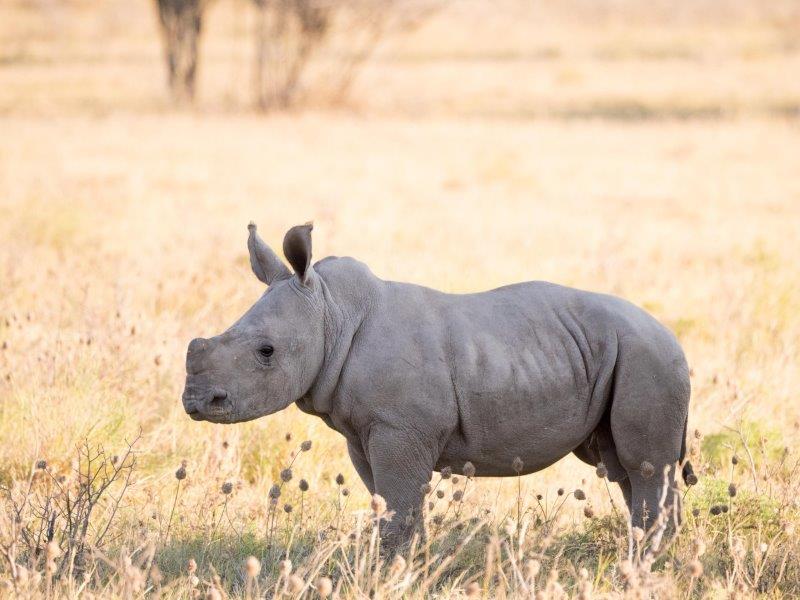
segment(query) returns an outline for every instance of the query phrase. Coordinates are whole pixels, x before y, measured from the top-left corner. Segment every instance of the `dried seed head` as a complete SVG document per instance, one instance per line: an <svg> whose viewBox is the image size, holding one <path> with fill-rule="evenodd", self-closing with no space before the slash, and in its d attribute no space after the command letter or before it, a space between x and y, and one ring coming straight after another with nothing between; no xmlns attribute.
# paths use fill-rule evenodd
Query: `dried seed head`
<svg viewBox="0 0 800 600"><path fill-rule="evenodd" d="M283 509L285 513L290 514L293 510L293 506L290 504L288 503L284 505Z"/></svg>
<svg viewBox="0 0 800 600"><path fill-rule="evenodd" d="M654 475L655 471L655 467L651 463L647 461L643 461L640 466L640 472L642 476L646 479L648 479Z"/></svg>
<svg viewBox="0 0 800 600"><path fill-rule="evenodd" d="M608 471L606 467L603 462L599 462L596 467L596 473L597 477L603 479L607 477L608 475Z"/></svg>
<svg viewBox="0 0 800 600"><path fill-rule="evenodd" d="M287 432L285 435L285 440L286 442L290 442L292 439L292 434L291 432Z"/></svg>
<svg viewBox="0 0 800 600"><path fill-rule="evenodd" d="M586 499L586 495L582 489L579 488L574 491L574 496L577 500L582 501Z"/></svg>
<svg viewBox="0 0 800 600"><path fill-rule="evenodd" d="M374 514L379 517L385 513L387 508L386 501L381 495L377 494L373 494L371 502L371 508Z"/></svg>
<svg viewBox="0 0 800 600"><path fill-rule="evenodd" d="M268 494L270 499L276 500L280 497L281 493L281 490L279 485L275 484L273 484L270 489Z"/></svg>
<svg viewBox="0 0 800 600"><path fill-rule="evenodd" d="M710 509L710 514L715 516L719 515L722 511L722 509L720 505L713 505Z"/></svg>
<svg viewBox="0 0 800 600"><path fill-rule="evenodd" d="M692 543L693 549L693 554L695 558L702 556L706 550L706 546L704 541L699 538L695 538Z"/></svg>
<svg viewBox="0 0 800 600"><path fill-rule="evenodd" d="M739 460L737 455L735 454L734 454L731 459L731 462L734 466L738 464Z"/></svg>
<svg viewBox="0 0 800 600"><path fill-rule="evenodd" d="M563 496L565 492L565 491L563 488L558 488L557 493L558 496Z"/></svg>
<svg viewBox="0 0 800 600"><path fill-rule="evenodd" d="M457 484L459 480L459 477L455 475L453 475L451 480L453 485Z"/></svg>
<svg viewBox="0 0 800 600"><path fill-rule="evenodd" d="M445 494L444 490L440 490L442 489L438 490L437 489L436 494L437 498L441 499L444 498Z"/></svg>
<svg viewBox="0 0 800 600"><path fill-rule="evenodd" d="M462 471L463 475L469 478L474 477L476 471L475 467L472 462L468 461L463 465Z"/></svg>
<svg viewBox="0 0 800 600"><path fill-rule="evenodd" d="M595 513L593 509L590 505L586 505L583 512L585 517L590 519L594 517Z"/></svg>
<svg viewBox="0 0 800 600"><path fill-rule="evenodd" d="M312 446L312 441L310 440L306 440L302 442L300 447L302 452L309 452Z"/></svg>
<svg viewBox="0 0 800 600"><path fill-rule="evenodd" d="M791 521L784 521L781 525L783 530L787 537L792 537L795 533L796 529L795 524Z"/></svg>
<svg viewBox="0 0 800 600"><path fill-rule="evenodd" d="M726 513L730 510L729 509L728 505L724 504L723 503L720 507L722 513Z"/></svg>
<svg viewBox="0 0 800 600"><path fill-rule="evenodd" d="M444 518L441 514L437 514L432 517L432 521L435 525L440 526L443 522Z"/></svg>
<svg viewBox="0 0 800 600"><path fill-rule="evenodd" d="M688 564L687 568L688 572L692 578L697 578L703 575L703 568L702 564L698 559L694 559Z"/></svg>
<svg viewBox="0 0 800 600"><path fill-rule="evenodd" d="M36 469L40 469L41 470L46 469L47 465L47 461L43 459L38 459L35 465Z"/></svg>
<svg viewBox="0 0 800 600"><path fill-rule="evenodd" d="M737 494L737 488L735 484L734 483L730 483L728 487L728 495L731 497L735 497Z"/></svg>
<svg viewBox="0 0 800 600"><path fill-rule="evenodd" d="M29 570L25 567L21 565L16 565L16 580L21 583L25 584L29 580L30 574Z"/></svg>
<svg viewBox="0 0 800 600"><path fill-rule="evenodd" d="M642 528L638 527L633 527L631 531L632 538L636 543L640 543L644 540L645 532Z"/></svg>
<svg viewBox="0 0 800 600"><path fill-rule="evenodd" d="M463 491L461 490L457 490L453 492L453 500L456 502L460 502L463 498Z"/></svg>
<svg viewBox="0 0 800 600"><path fill-rule="evenodd" d="M305 583L302 578L294 574L289 576L288 581L288 589L290 593L294 594L298 594L304 590Z"/></svg>
<svg viewBox="0 0 800 600"><path fill-rule="evenodd" d="M152 582L158 586L165 579L159 567L155 564L153 564L150 569L149 576Z"/></svg>
<svg viewBox="0 0 800 600"><path fill-rule="evenodd" d="M187 571L189 574L193 574L196 572L197 568L197 564L194 558L190 558L187 564Z"/></svg>
<svg viewBox="0 0 800 600"><path fill-rule="evenodd" d="M518 456L513 459L512 463L512 467L514 471L518 474L520 474L524 466L522 459Z"/></svg>
<svg viewBox="0 0 800 600"><path fill-rule="evenodd" d="M429 501L427 505L429 511L432 511L434 508L434 502L430 501Z"/></svg>
<svg viewBox="0 0 800 600"><path fill-rule="evenodd" d="M280 471L280 479L284 482L288 482L292 480L293 474L291 468L286 468Z"/></svg>
<svg viewBox="0 0 800 600"><path fill-rule="evenodd" d="M698 481L697 475L692 472L687 474L685 478L685 482L687 486L692 486L697 485Z"/></svg>
<svg viewBox="0 0 800 600"><path fill-rule="evenodd" d="M279 562L279 572L282 577L287 577L291 574L292 568L292 563L290 560L286 559Z"/></svg>
<svg viewBox="0 0 800 600"><path fill-rule="evenodd" d="M518 524L513 518L509 518L505 520L503 525L505 533L507 534L509 538L513 538L517 534L518 530Z"/></svg>
<svg viewBox="0 0 800 600"><path fill-rule="evenodd" d="M319 577L316 582L316 590L319 596L323 598L330 596L333 590L333 585L331 580L327 577Z"/></svg>
<svg viewBox="0 0 800 600"><path fill-rule="evenodd" d="M421 486L420 490L423 495L426 495L432 492L432 487L430 483L426 483Z"/></svg>
<svg viewBox="0 0 800 600"><path fill-rule="evenodd" d="M61 551L58 545L55 541L50 541L46 547L46 560L53 560L61 555Z"/></svg>
<svg viewBox="0 0 800 600"><path fill-rule="evenodd" d="M406 568L407 564L406 560L399 554L396 554L392 560L390 567L390 574L393 576L397 576L404 572Z"/></svg>
<svg viewBox="0 0 800 600"><path fill-rule="evenodd" d="M479 584L473 581L466 585L464 589L465 596L469 598L476 598L480 597L481 593L481 589Z"/></svg>
<svg viewBox="0 0 800 600"><path fill-rule="evenodd" d="M298 486L301 492L305 492L309 490L309 485L307 481L305 479L301 479L299 482Z"/></svg>
<svg viewBox="0 0 800 600"><path fill-rule="evenodd" d="M448 466L449 467L444 467L440 472L441 478L445 480L449 479L451 477L452 473L452 468Z"/></svg>
<svg viewBox="0 0 800 600"><path fill-rule="evenodd" d="M691 512L693 517L695 517L695 518L700 516L700 512L701 512L699 508L693 508Z"/></svg>
<svg viewBox="0 0 800 600"><path fill-rule="evenodd" d="M261 563L256 557L252 555L246 558L245 564L245 568L246 572L249 577L254 578L258 576L260 572L261 568Z"/></svg>
<svg viewBox="0 0 800 600"><path fill-rule="evenodd" d="M228 482L223 483L221 487L221 490L224 495L229 495L232 491L233 487L232 483L228 481Z"/></svg>
<svg viewBox="0 0 800 600"><path fill-rule="evenodd" d="M524 568L524 573L526 578L529 582L535 578L539 574L541 567L541 563L536 559L530 559L526 561Z"/></svg>
<svg viewBox="0 0 800 600"><path fill-rule="evenodd" d="M222 600L223 597L219 590L215 587L210 587L206 594L206 600Z"/></svg>
<svg viewBox="0 0 800 600"><path fill-rule="evenodd" d="M179 481L180 481L186 478L187 473L186 469L184 465L182 465L176 470L175 474L175 478Z"/></svg>
<svg viewBox="0 0 800 600"><path fill-rule="evenodd" d="M634 577L635 573L633 566L630 560L627 559L620 562L618 568L620 574L624 580L629 581Z"/></svg>
<svg viewBox="0 0 800 600"><path fill-rule="evenodd" d="M535 495L537 496L536 497L537 501L541 501L543 499L543 495L539 493Z"/></svg>
<svg viewBox="0 0 800 600"><path fill-rule="evenodd" d="M340 473L336 475L335 481L338 486L340 486L344 485L345 481L345 480L344 476Z"/></svg>
<svg viewBox="0 0 800 600"><path fill-rule="evenodd" d="M345 487L343 488L342 489L342 495L345 497L349 496L350 493L349 488Z"/></svg>

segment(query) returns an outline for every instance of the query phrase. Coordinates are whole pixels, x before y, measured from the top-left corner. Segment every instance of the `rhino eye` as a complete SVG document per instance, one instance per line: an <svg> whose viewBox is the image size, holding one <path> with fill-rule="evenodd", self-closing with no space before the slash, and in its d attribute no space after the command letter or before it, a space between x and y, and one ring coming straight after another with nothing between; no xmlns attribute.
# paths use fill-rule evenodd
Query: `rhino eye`
<svg viewBox="0 0 800 600"><path fill-rule="evenodd" d="M259 355L263 358L270 358L274 352L274 348L270 345L266 345L261 347L260 347L258 351Z"/></svg>

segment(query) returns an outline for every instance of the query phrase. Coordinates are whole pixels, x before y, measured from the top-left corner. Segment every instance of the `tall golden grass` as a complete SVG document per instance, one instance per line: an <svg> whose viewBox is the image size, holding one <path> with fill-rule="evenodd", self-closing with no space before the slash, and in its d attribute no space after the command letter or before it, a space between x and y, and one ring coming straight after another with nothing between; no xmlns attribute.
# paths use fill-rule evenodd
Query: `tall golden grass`
<svg viewBox="0 0 800 600"><path fill-rule="evenodd" d="M716 12L681 3L643 14L632 2L600 15L507 1L492 9L478 2L453 6L407 37L389 40L357 81L349 105L332 109L321 98L295 113L258 116L249 111L250 10L246 4L218 2L208 20L197 107L179 111L168 108L152 5L77 2L0 5L0 372L0 594L34 597L249 597L259 596L421 597L795 597L800 593L799 490L800 276L796 239L800 218L800 133L796 118L799 52L793 13L746 2L720 2ZM227 427L190 422L180 404L185 346L192 337L220 333L257 298L263 289L248 270L245 226L251 218L276 246L288 226L314 219L315 256L353 255L380 275L462 293L535 278L622 295L647 308L679 335L692 369L690 454L700 482L685 492L685 519L680 535L654 558L627 528L619 493L573 457L535 475L519 479L433 478L425 538L393 559L379 549L380 501L372 506L336 433L294 409L247 424Z"/></svg>

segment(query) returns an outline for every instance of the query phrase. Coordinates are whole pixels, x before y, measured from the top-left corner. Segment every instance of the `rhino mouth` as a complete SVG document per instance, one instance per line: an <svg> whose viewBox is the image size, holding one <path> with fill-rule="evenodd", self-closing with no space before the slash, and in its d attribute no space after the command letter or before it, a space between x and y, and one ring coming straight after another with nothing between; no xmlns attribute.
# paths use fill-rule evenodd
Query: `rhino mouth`
<svg viewBox="0 0 800 600"><path fill-rule="evenodd" d="M232 421L232 407L215 407L202 410L196 408L185 410L190 418L195 421L206 421L216 423L226 423Z"/></svg>

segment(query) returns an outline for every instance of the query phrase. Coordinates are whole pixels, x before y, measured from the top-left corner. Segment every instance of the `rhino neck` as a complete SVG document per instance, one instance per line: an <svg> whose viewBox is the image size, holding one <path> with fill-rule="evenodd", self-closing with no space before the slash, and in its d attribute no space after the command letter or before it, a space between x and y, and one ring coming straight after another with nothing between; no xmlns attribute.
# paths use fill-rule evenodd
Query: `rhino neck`
<svg viewBox="0 0 800 600"><path fill-rule="evenodd" d="M366 299L370 296L362 286L364 282L354 281L351 273L328 273L324 276L318 272L324 300L323 312L325 339L325 355L322 367L307 394L298 404L303 411L325 418L333 412L336 393L340 381L340 377L354 339L367 314L369 303ZM355 294L356 289L361 291Z"/></svg>

